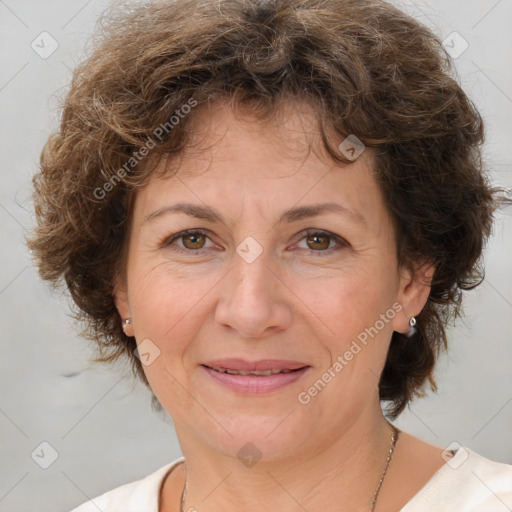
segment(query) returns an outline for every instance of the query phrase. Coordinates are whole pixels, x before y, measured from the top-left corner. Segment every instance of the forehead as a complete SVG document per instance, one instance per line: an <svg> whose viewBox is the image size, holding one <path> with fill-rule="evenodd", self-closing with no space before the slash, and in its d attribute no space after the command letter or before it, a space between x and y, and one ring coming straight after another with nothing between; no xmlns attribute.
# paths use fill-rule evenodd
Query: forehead
<svg viewBox="0 0 512 512"><path fill-rule="evenodd" d="M163 179L151 178L138 201L144 212L176 202L193 202L199 205L215 205L241 216L249 209L253 208L262 215L278 214L294 205L333 202L378 215L382 200L373 174L372 155L366 150L353 163L346 165L335 162L329 155L322 142L315 113L308 104L295 102L283 105L271 120L262 122L249 111L235 113L229 105L221 103L195 112L189 126L190 134L186 148L178 158L161 162L159 172L165 171ZM331 144L335 147L344 139L340 137Z"/></svg>

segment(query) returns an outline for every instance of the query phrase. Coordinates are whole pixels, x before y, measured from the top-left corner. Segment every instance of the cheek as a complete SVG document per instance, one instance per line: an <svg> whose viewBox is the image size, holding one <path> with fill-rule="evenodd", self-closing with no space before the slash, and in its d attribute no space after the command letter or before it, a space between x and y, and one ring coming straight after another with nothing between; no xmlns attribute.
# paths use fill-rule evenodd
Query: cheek
<svg viewBox="0 0 512 512"><path fill-rule="evenodd" d="M379 272L368 272L366 268L364 271L351 271L325 278L308 281L296 277L292 288L302 303L309 308L329 327L338 334L352 333L359 328L372 324L379 318L380 313L384 313L387 308L391 306L392 294L392 287L390 283L385 282L385 277Z"/></svg>
<svg viewBox="0 0 512 512"><path fill-rule="evenodd" d="M300 287L294 288L304 300L305 305L301 309L317 338L329 355L329 361L323 361L326 366L331 365L341 357L342 372L344 376L339 381L347 379L358 386L364 381L363 389L376 384L374 376L379 374L385 359L389 340L393 331L392 320L395 314L393 307L393 283L388 269L388 280L383 268L373 267L374 271L370 272L349 273L330 279L325 279L317 282L318 286Z"/></svg>
<svg viewBox="0 0 512 512"><path fill-rule="evenodd" d="M187 274L180 273L165 264L160 264L154 267L146 267L140 266L138 271L134 268L129 285L132 319L137 340L149 338L153 341L166 353L178 353L182 351L188 340L194 339L194 335L201 325L200 315L204 315L204 310L208 297L218 280L218 275L207 276L203 275L199 278L191 272Z"/></svg>
<svg viewBox="0 0 512 512"><path fill-rule="evenodd" d="M183 386L186 381L185 371L186 363L185 359L193 354L194 340L198 339L198 333L204 321L204 299L213 284L204 279L196 280L184 278L172 272L163 265L152 268L141 268L139 272L131 273L130 292L130 304L135 334L144 372L152 390L167 411L179 416L179 411L190 408L189 397ZM158 355L148 364L144 364L144 350Z"/></svg>

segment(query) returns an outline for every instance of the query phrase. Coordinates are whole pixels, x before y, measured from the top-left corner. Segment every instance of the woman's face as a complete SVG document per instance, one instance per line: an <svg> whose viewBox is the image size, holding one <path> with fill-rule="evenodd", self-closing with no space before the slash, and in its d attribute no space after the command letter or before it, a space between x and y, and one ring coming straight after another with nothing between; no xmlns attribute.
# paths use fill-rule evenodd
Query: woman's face
<svg viewBox="0 0 512 512"><path fill-rule="evenodd" d="M155 395L174 421L178 436L234 457L243 446L275 459L312 447L329 446L347 425L373 417L379 409L378 384L393 330L407 333L409 317L420 312L428 295L397 267L393 226L372 173L369 149L348 166L337 166L322 149L311 112L303 104L293 104L274 124L260 124L250 116L237 120L225 104L194 119L194 127L202 131L192 139L198 152L189 147L176 174L165 179L152 177L147 187L138 192L133 213L125 282L118 284L115 299L122 318L131 317L130 333L136 337L145 372ZM235 376L205 368L209 366L241 368L240 363L218 359L243 359L248 365L265 360L285 360L251 368L304 369L271 376ZM314 141L313 150L308 155L309 142Z"/></svg>

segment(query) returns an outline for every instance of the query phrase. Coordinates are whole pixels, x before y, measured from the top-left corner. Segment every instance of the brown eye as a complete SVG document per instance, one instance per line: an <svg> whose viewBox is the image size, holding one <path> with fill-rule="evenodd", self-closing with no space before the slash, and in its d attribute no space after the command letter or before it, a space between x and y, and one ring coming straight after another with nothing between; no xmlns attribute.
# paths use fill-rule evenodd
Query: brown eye
<svg viewBox="0 0 512 512"><path fill-rule="evenodd" d="M329 248L330 242L331 237L327 235L321 233L318 233L306 236L308 245L311 249L316 250L324 250Z"/></svg>
<svg viewBox="0 0 512 512"><path fill-rule="evenodd" d="M176 234L162 242L162 247L168 250L172 250L181 253L196 254L194 253L200 254L209 249L213 249L212 245L208 246L207 244L210 239L207 234L199 230L187 230Z"/></svg>
<svg viewBox="0 0 512 512"><path fill-rule="evenodd" d="M183 240L183 244L185 248L193 250L194 249L202 249L205 243L206 237L203 233L198 232L194 232L179 237Z"/></svg>
<svg viewBox="0 0 512 512"><path fill-rule="evenodd" d="M345 240L339 236L332 233L320 230L309 229L302 233L304 236L300 239L298 247L309 252L309 254L316 256L327 256L350 247L350 244ZM299 246L305 243L302 247Z"/></svg>

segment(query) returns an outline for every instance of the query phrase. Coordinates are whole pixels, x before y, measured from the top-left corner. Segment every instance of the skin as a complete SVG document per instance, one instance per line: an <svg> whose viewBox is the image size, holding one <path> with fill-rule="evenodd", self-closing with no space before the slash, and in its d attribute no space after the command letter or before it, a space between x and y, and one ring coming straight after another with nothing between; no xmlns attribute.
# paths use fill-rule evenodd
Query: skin
<svg viewBox="0 0 512 512"><path fill-rule="evenodd" d="M391 438L391 427L382 414L377 387L393 331L407 333L409 318L420 313L428 297L433 268L418 264L415 276L398 266L393 225L372 172L372 155L368 148L351 165L337 165L322 148L312 110L304 103L284 103L273 122L260 123L248 112L235 114L226 103L218 103L189 120L195 133L179 162L179 169L163 178L152 176L147 186L136 193L125 271L115 286L115 302L121 317L133 319L125 332L140 342L149 339L161 352L144 370L152 389L172 419L187 465L180 464L166 479L161 494L161 511L178 511L186 475L188 486L184 511L192 507L202 512L243 510L262 511L333 510L333 504L342 503L344 511L367 510L385 465ZM238 394L212 381L200 365L210 359L235 356L250 360L269 358L294 359L311 366L308 374L285 388L256 396ZM402 432L375 510L399 510L443 464L440 449ZM364 329L374 325L396 303L402 307L352 360L307 404L300 403L297 397L323 375ZM332 212L279 224L281 213L292 207L334 202L364 214L365 222ZM226 224L197 218L181 213L168 213L146 218L161 208L184 202L213 208L224 217ZM264 251L249 264L235 250L250 235ZM250 468L241 463L236 453L250 441L261 453L261 459ZM176 238L172 237L186 229L202 229L206 236ZM325 232L319 239L304 232L308 228ZM159 164L174 170L172 161Z"/></svg>

